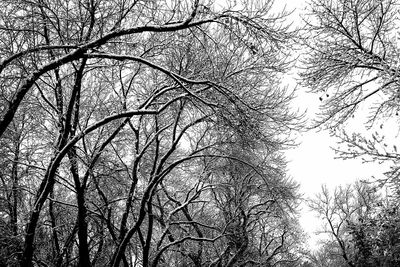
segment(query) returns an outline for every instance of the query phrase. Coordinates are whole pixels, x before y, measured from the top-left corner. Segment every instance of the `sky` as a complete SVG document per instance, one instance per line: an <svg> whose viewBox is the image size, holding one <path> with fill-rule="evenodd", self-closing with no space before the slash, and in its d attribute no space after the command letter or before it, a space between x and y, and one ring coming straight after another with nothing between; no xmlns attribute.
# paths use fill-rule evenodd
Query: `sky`
<svg viewBox="0 0 400 267"><path fill-rule="evenodd" d="M362 179L364 180L374 176L378 178L382 176L383 172L387 170L387 166L381 166L378 162L364 163L359 159L350 159L346 160L338 159L336 153L330 148L337 146L338 139L331 136L327 130L315 130L305 131L297 135L296 142L300 145L285 152L288 161L288 174L296 181L300 184L300 190L304 198L312 198L317 193L321 191L321 186L326 185L329 189L333 190L336 186L349 184ZM296 88L296 93L297 97L294 102L294 108L298 108L301 111L305 111L309 120L318 112L319 104L319 95L308 93L306 88L301 88L296 83L295 78L292 74L283 81L292 89ZM317 247L318 240L324 236L318 236L315 232L322 229L323 221L312 212L304 204L302 207L300 222L303 228L310 237L308 240L310 247L314 249ZM306 5L307 0L280 0L275 2L275 7L279 10L285 7L287 11L294 10L290 17L293 21L293 27L301 24L300 14L304 14L304 8Z"/></svg>

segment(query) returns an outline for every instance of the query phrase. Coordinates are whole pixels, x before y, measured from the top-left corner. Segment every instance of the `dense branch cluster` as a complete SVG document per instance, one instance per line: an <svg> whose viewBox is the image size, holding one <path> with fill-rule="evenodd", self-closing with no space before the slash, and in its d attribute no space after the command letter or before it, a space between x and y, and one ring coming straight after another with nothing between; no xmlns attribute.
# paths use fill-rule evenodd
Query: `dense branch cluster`
<svg viewBox="0 0 400 267"><path fill-rule="evenodd" d="M302 75L303 84L322 95L323 111L319 123L329 122L333 125L337 125L352 117L361 104L366 102L370 105L378 99L378 103L371 108L369 121L373 122L376 118L398 113L398 92L397 88L399 84L398 59L399 55L397 45L398 33L395 27L399 22L397 5L394 0L360 1L356 0L348 1L327 1L314 1L310 11L311 15L306 26L309 35L305 43L309 52L304 60L305 69Z"/></svg>
<svg viewBox="0 0 400 267"><path fill-rule="evenodd" d="M114 1L92 0L47 1L3 0L0 15L0 89L1 184L0 199L0 261L7 265L36 266L231 266L253 264L265 266L298 262L301 230L296 226L297 185L287 178L281 150L289 141L289 131L296 126L295 116L287 107L292 95L279 87L277 75L288 67L287 57L283 50L290 47L293 36L282 24L282 14L270 15L272 1L250 1L240 5L222 6L211 1L148 1L134 0Z"/></svg>

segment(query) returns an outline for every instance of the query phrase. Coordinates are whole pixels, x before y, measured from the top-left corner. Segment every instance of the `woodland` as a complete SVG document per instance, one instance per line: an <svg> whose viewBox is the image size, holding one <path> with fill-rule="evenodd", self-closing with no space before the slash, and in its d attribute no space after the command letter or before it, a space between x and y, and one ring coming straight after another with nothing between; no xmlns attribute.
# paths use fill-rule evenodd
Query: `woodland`
<svg viewBox="0 0 400 267"><path fill-rule="evenodd" d="M399 128L400 90L400 2L396 0L310 0L299 22L292 22L290 5L280 11L271 0L252 0L230 1L206 0L0 0L0 266L170 266L383 267L400 266L400 174L396 139L386 141L383 123ZM339 159L359 158L392 166L380 181L371 177L330 190L325 185L314 198L305 199L300 190L301 183L288 175L284 151L297 145L295 134L310 129L325 129L342 141L335 148ZM308 246L306 234L299 223L300 205L307 205L316 215L326 237L314 250ZM293 108L292 102L298 90L314 94L321 107L315 121ZM361 119L369 132L347 131L348 122ZM295 89L285 86L284 78L291 72L297 72Z"/></svg>

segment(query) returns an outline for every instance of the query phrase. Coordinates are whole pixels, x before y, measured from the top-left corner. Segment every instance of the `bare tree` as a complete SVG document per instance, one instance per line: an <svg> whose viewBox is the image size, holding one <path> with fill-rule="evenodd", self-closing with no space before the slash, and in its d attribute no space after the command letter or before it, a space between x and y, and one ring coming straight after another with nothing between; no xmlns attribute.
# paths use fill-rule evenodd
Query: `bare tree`
<svg viewBox="0 0 400 267"><path fill-rule="evenodd" d="M197 202L208 194L213 186L203 181L210 175L195 166L202 160L227 158L235 144L240 144L242 151L267 154L272 165L282 162L276 156L287 141L289 130L295 126L295 115L289 112L288 105L292 95L279 88L277 74L289 66L283 46L289 47L293 35L281 24L282 14L270 15L272 1L251 2L241 5L220 6L213 2L187 1L70 1L1 1L4 8L0 12L1 58L0 67L1 101L0 135L2 143L15 144L10 152L14 157L5 170L4 184L16 188L23 184L27 191L23 200L10 201L15 206L22 201L27 209L19 219L15 216L15 207L9 215L13 225L26 225L17 258L22 266L45 265L95 265L128 266L137 261L145 266L161 264L163 255L183 244L191 243L195 248L187 253L194 263L201 264L202 244L220 239L225 233L206 226L196 213L202 207ZM33 175L19 176L17 168L27 168ZM287 186L280 172L275 184ZM18 137L22 133L29 133L26 143ZM22 123L21 129L13 133L13 126ZM187 184L183 182L190 174L194 177ZM26 158L20 150L30 148ZM174 183L169 182L175 176Z"/></svg>
<svg viewBox="0 0 400 267"><path fill-rule="evenodd" d="M329 122L335 125L340 124L352 117L358 108L365 103L370 110L369 123L373 122L379 117L391 116L397 113L398 107L398 59L397 34L395 26L398 22L396 1L391 0L379 1L332 1L318 0L312 2L310 6L310 16L307 20L306 30L309 34L305 42L308 50L304 60L305 65L302 74L302 82L314 92L319 93L321 97L323 111L319 123ZM370 104L377 101L377 104Z"/></svg>
<svg viewBox="0 0 400 267"><path fill-rule="evenodd" d="M390 169L385 173L386 177L375 184L376 190L388 185L392 195L389 206L398 206L399 179L399 157L397 146L398 132L391 137L387 137L387 132L398 128L399 101L398 42L398 32L396 26L398 22L398 2L390 0L378 1L334 1L316 0L311 3L307 20L306 30L309 34L307 39L304 43L307 48L307 53L304 57L304 68L302 74L302 83L316 93L320 94L320 100L322 104L322 111L316 126L324 125L334 134L341 138L342 144L334 149L342 159L359 158L366 162L377 162L390 164ZM376 230L368 232L370 228L364 222L353 222L349 226L353 225L355 231L345 230L349 235L360 243L354 241L353 245L357 245L356 251L365 251L357 254L358 259L352 260L353 264L360 263L363 257L366 261L360 266L376 266L383 263L370 255L364 256L372 251L383 258L382 254L361 244L368 238L362 237L365 233L369 234ZM350 130L346 127L353 122L353 117L364 122L365 127L364 131ZM371 215L371 217L362 218L370 223L379 225L386 224L384 218L380 221ZM331 230L339 236L338 223ZM334 208L326 209L330 211L332 216L337 216ZM329 203L328 194L324 194L324 203ZM341 241L337 239L342 255L345 249L340 245ZM362 117L364 113L368 113L366 118ZM343 213L344 219L349 216ZM383 210L375 212L387 213ZM367 232L362 231L363 227ZM344 220L342 225L346 225Z"/></svg>
<svg viewBox="0 0 400 267"><path fill-rule="evenodd" d="M314 199L310 201L309 206L314 211L321 217L324 222L324 230L321 232L328 234L330 238L331 245L325 246L322 250L329 247L331 248L329 252L332 257L341 258L346 262L348 266L363 266L359 260L360 252L356 250L355 241L352 232L351 227L356 224L374 215L376 206L379 201L380 196L376 193L375 189L363 183L359 183L336 188L332 195L324 185L322 188L322 192Z"/></svg>

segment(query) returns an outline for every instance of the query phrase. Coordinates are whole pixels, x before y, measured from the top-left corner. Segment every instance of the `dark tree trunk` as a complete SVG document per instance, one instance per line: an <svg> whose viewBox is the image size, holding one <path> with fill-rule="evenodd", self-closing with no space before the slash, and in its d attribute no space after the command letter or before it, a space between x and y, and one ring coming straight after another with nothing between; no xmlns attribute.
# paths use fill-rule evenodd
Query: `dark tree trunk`
<svg viewBox="0 0 400 267"><path fill-rule="evenodd" d="M92 266L91 265L89 254L89 250L87 240L87 225L86 218L87 212L85 204L84 193L82 189L77 193L78 211L78 228L79 250L79 266L84 267Z"/></svg>

